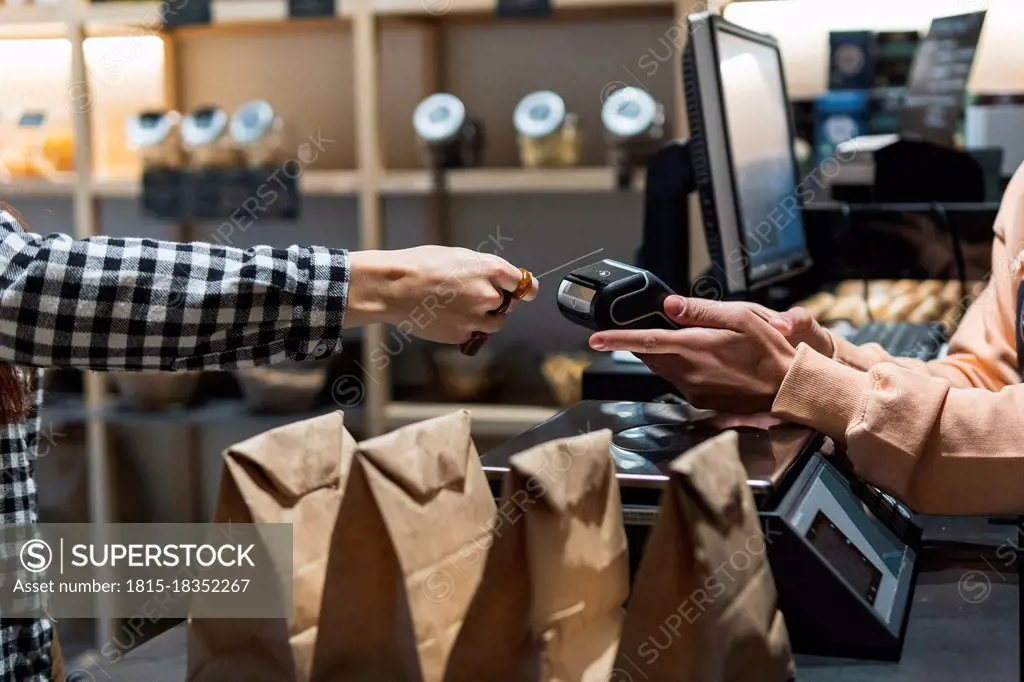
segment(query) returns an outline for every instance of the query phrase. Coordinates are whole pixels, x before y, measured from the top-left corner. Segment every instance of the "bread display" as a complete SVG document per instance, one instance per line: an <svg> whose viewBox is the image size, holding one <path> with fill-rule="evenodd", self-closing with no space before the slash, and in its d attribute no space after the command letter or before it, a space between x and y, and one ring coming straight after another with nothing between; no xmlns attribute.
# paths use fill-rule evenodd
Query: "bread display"
<svg viewBox="0 0 1024 682"><path fill-rule="evenodd" d="M800 304L813 318L818 319L833 307L837 301L836 296L829 292L820 292Z"/></svg>
<svg viewBox="0 0 1024 682"><path fill-rule="evenodd" d="M805 308L819 322L826 325L846 321L858 326L871 320L883 322L942 323L950 334L955 330L963 313L984 289L984 282L966 282L967 296L962 295L959 280L869 280L866 301L864 280L846 280L839 283L832 292L824 291L815 294L797 305Z"/></svg>

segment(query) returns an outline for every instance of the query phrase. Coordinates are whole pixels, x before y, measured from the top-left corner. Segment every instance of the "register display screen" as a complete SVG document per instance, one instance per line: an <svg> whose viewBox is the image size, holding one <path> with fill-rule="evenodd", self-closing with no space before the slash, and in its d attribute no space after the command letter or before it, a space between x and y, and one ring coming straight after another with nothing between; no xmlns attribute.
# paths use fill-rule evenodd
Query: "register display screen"
<svg viewBox="0 0 1024 682"><path fill-rule="evenodd" d="M773 48L720 30L716 32L725 113L735 186L739 202L739 219L745 241L745 259L751 281L769 277L807 258L803 221L797 200L796 173L788 115L789 103L785 96L779 55Z"/></svg>
<svg viewBox="0 0 1024 682"><path fill-rule="evenodd" d="M880 572L823 512L819 510L807 533L807 539L851 586L858 594L862 595L869 604L874 606L882 576Z"/></svg>

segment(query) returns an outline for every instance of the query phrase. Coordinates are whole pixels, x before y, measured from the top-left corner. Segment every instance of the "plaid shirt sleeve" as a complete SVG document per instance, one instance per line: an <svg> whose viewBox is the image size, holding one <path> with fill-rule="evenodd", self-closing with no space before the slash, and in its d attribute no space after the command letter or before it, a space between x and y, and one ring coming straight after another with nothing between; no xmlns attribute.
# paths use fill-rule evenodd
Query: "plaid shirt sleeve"
<svg viewBox="0 0 1024 682"><path fill-rule="evenodd" d="M59 234L43 236L25 232L11 214L0 210L0 361L36 367L64 366L98 370L153 370L222 369L290 360L300 361L325 357L340 350L349 276L348 251L321 247L275 248L260 246L244 250L205 243L175 243L155 240L100 237L78 240Z"/></svg>

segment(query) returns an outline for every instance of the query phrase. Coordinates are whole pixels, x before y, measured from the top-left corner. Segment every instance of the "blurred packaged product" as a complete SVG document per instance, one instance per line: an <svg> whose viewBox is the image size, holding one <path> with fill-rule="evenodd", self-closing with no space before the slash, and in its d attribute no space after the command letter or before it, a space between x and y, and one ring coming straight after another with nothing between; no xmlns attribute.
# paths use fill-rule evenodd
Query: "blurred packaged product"
<svg viewBox="0 0 1024 682"><path fill-rule="evenodd" d="M478 121L468 116L464 103L454 95L447 93L435 93L421 102L414 111L413 124L428 166L435 169L473 167L481 165L485 142L483 125Z"/></svg>
<svg viewBox="0 0 1024 682"><path fill-rule="evenodd" d="M196 169L205 169L228 168L238 165L239 156L228 131L229 125L229 116L222 108L212 105L198 107L181 120L181 136L189 158L189 165Z"/></svg>
<svg viewBox="0 0 1024 682"><path fill-rule="evenodd" d="M565 103L559 95L551 91L537 91L529 94L520 101L514 110L513 121L516 130L521 164L527 168L550 167L568 167L579 164L582 144L582 134L578 126L578 116L566 111Z"/></svg>
<svg viewBox="0 0 1024 682"><path fill-rule="evenodd" d="M874 86L875 79L877 46L875 33L869 31L834 31L829 34L830 45L829 90L867 90Z"/></svg>
<svg viewBox="0 0 1024 682"><path fill-rule="evenodd" d="M13 125L5 127L4 141L0 153L0 164L12 178L55 179L59 174L74 172L74 147L69 116L52 116L50 112L42 110L26 110L12 116Z"/></svg>
<svg viewBox="0 0 1024 682"><path fill-rule="evenodd" d="M656 151L662 146L665 136L665 114L663 105L659 103L644 89L635 87L624 87L612 93L604 102L601 114L608 144L609 164L620 172L639 167L646 167Z"/></svg>
<svg viewBox="0 0 1024 682"><path fill-rule="evenodd" d="M916 31L885 31L876 33L876 69L874 86L882 88L905 87L908 81L910 72L920 41L920 33Z"/></svg>
<svg viewBox="0 0 1024 682"><path fill-rule="evenodd" d="M284 123L269 103L263 100L254 100L244 104L235 111L230 121L230 134L235 143L240 149L248 166L254 168L273 165L281 160Z"/></svg>
<svg viewBox="0 0 1024 682"><path fill-rule="evenodd" d="M835 157L838 145L865 133L867 129L869 113L869 94L865 91L844 91L827 93L818 97L815 102L815 149L818 162Z"/></svg>
<svg viewBox="0 0 1024 682"><path fill-rule="evenodd" d="M233 373L241 388L247 407L254 412L283 413L307 411L313 408L324 387L330 362L319 360L314 362L286 363L277 365L253 367L237 370Z"/></svg>
<svg viewBox="0 0 1024 682"><path fill-rule="evenodd" d="M170 169L181 169L185 163L180 130L180 113L173 111L147 111L130 118L126 125L126 134L128 148L136 152L141 162L143 170Z"/></svg>

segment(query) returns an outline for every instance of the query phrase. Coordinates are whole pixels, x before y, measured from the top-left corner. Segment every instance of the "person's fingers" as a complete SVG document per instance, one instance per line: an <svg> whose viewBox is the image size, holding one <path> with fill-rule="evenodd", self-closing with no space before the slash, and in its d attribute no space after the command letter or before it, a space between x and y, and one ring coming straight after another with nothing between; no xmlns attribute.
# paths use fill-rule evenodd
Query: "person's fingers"
<svg viewBox="0 0 1024 682"><path fill-rule="evenodd" d="M732 329L743 328L747 326L746 317L752 313L741 305L720 302L694 298L685 298L681 296L670 296L665 300L664 307L665 313L675 322L684 327L696 327L726 329Z"/></svg>
<svg viewBox="0 0 1024 682"><path fill-rule="evenodd" d="M471 300L475 301L474 314L483 315L492 311L499 309L504 299L504 293L488 283L481 281L479 290Z"/></svg>
<svg viewBox="0 0 1024 682"><path fill-rule="evenodd" d="M782 313L767 319L768 323L779 332L788 337L794 333L794 326L791 318L787 317L785 313Z"/></svg>
<svg viewBox="0 0 1024 682"><path fill-rule="evenodd" d="M594 350L605 351L625 351L637 354L678 354L685 351L690 351L722 339L711 330L703 329L684 329L680 330L614 330L599 332L591 336L590 345Z"/></svg>
<svg viewBox="0 0 1024 682"><path fill-rule="evenodd" d="M492 256L487 269L487 274L492 284L499 289L511 292L515 290L521 279L522 275L519 269L507 261L497 256Z"/></svg>
<svg viewBox="0 0 1024 682"><path fill-rule="evenodd" d="M493 334L501 330L508 318L504 315L496 315L486 314L474 316L471 323L474 330L489 334Z"/></svg>
<svg viewBox="0 0 1024 682"><path fill-rule="evenodd" d="M797 306L781 314L782 318L788 322L791 328L794 333L803 333L812 331L815 327L817 322L807 309Z"/></svg>
<svg viewBox="0 0 1024 682"><path fill-rule="evenodd" d="M539 282L536 276L531 276L531 287L522 300L527 301L531 301L535 300L539 292Z"/></svg>

